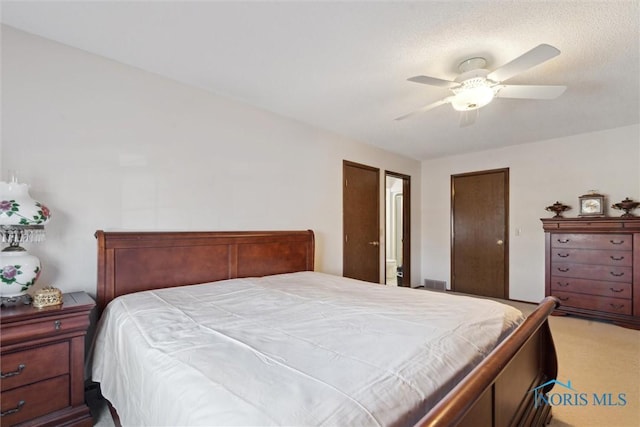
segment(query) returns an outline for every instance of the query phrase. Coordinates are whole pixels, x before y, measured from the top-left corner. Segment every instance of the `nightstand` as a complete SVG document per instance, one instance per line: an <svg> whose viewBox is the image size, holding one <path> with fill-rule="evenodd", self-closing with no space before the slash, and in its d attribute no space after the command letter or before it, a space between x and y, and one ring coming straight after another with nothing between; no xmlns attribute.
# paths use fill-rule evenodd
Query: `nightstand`
<svg viewBox="0 0 640 427"><path fill-rule="evenodd" d="M62 306L51 306L40 309L27 305L0 309L0 350L1 426L8 426L18 424L30 426L93 426L93 421L84 396L84 361L85 337L89 323L89 314L96 303L84 292L64 294Z"/></svg>

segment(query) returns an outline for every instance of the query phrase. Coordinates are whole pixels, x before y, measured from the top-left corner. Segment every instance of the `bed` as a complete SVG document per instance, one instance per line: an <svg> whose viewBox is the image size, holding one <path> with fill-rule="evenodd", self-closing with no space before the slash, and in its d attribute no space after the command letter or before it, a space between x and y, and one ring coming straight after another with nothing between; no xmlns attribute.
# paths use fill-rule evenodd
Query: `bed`
<svg viewBox="0 0 640 427"><path fill-rule="evenodd" d="M98 232L98 276L97 303L100 317L93 354L93 376L124 425L418 425L425 426L472 425L476 426L541 425L550 419L550 407L535 405L533 389L556 379L556 354L546 319L558 302L548 297L523 322L518 311L489 300L447 295L443 293L382 286L314 272L314 233L310 231L224 232Z"/></svg>

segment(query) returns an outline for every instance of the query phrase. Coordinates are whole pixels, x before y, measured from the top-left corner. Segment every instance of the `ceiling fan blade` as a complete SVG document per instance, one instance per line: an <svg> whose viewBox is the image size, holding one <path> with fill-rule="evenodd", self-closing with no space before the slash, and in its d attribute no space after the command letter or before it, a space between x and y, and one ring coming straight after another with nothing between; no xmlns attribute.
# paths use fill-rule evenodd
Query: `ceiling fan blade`
<svg viewBox="0 0 640 427"><path fill-rule="evenodd" d="M488 74L487 78L496 82L502 82L526 70L542 63L560 54L560 51L555 47L545 44L541 44L494 71Z"/></svg>
<svg viewBox="0 0 640 427"><path fill-rule="evenodd" d="M417 114L422 113L447 103L450 103L452 97L448 97L443 99L427 105L419 109L399 117L394 120L403 120Z"/></svg>
<svg viewBox="0 0 640 427"><path fill-rule="evenodd" d="M421 76L415 76L408 79L408 81L440 87L449 88L459 86L459 83L452 81L450 81L433 77L425 76L419 75Z"/></svg>
<svg viewBox="0 0 640 427"><path fill-rule="evenodd" d="M501 85L493 87L498 89L495 98L508 98L531 99L554 99L560 96L566 90L566 86L558 85Z"/></svg>
<svg viewBox="0 0 640 427"><path fill-rule="evenodd" d="M462 127L466 127L471 125L474 124L479 114L479 109L475 109L473 110L466 110L461 112L460 117L459 126Z"/></svg>

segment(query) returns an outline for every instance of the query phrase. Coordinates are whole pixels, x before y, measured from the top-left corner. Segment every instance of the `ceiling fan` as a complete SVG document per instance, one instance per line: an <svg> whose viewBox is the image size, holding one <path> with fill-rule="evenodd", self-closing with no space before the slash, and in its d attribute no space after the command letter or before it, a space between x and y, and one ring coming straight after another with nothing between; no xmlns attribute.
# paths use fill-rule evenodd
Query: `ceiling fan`
<svg viewBox="0 0 640 427"><path fill-rule="evenodd" d="M542 63L560 54L558 48L545 44L541 44L493 71L485 70L486 62L485 58L479 57L470 58L459 64L460 75L453 81L421 75L407 79L413 82L450 89L454 94L427 105L419 109L399 117L395 120L402 120L445 104L451 104L454 109L462 112L460 126L467 126L475 122L479 109L489 103L495 98L511 98L544 100L557 98L566 90L566 86L556 85L504 85L503 82L526 70Z"/></svg>

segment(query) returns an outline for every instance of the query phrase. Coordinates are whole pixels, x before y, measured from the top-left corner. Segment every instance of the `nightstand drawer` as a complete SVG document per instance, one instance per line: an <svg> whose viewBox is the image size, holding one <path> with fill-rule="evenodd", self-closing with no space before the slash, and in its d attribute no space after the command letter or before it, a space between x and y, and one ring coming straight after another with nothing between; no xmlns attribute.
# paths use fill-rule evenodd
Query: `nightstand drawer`
<svg viewBox="0 0 640 427"><path fill-rule="evenodd" d="M1 407L2 415L1 422L2 426L9 426L41 416L64 408L70 406L69 385L69 375L64 375L1 393Z"/></svg>
<svg viewBox="0 0 640 427"><path fill-rule="evenodd" d="M552 291L552 295L558 298L561 302L561 306L580 308L604 312L630 315L632 311L632 302L628 299L610 298L567 292Z"/></svg>
<svg viewBox="0 0 640 427"><path fill-rule="evenodd" d="M14 325L8 325L2 328L2 333L0 340L3 346L24 340L25 338L32 340L43 337L50 337L67 332L78 331L86 331L89 322L87 316L83 314L72 316L50 316L39 319L36 321L24 322Z"/></svg>
<svg viewBox="0 0 640 427"><path fill-rule="evenodd" d="M69 373L69 344L67 340L56 344L48 345L12 353L3 354L0 363L2 376L0 381L2 392L28 384Z"/></svg>

